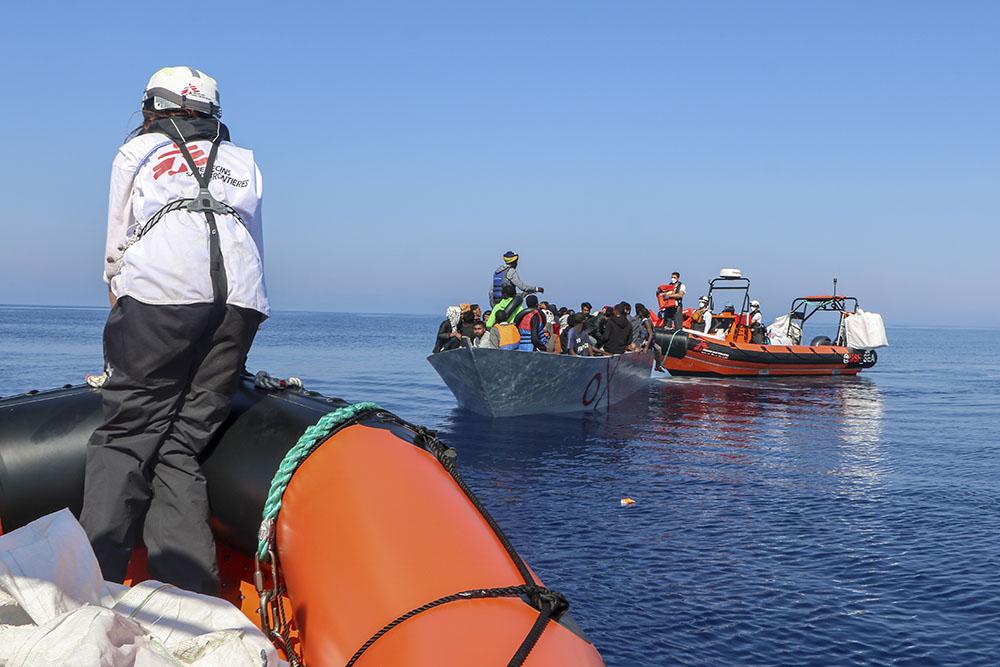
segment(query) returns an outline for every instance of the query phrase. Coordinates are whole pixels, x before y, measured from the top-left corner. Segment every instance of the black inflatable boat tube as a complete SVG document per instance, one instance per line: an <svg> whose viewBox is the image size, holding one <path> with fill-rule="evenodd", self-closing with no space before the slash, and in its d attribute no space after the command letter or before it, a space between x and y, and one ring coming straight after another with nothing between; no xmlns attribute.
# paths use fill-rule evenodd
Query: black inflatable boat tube
<svg viewBox="0 0 1000 667"><path fill-rule="evenodd" d="M80 386L0 399L0 527L5 533L22 526L39 517L67 506L78 516L82 501L87 440L101 421L101 390ZM215 531L218 538L247 553L254 552L263 504L275 470L286 452L306 429L326 413L345 404L342 400L294 389L282 391L260 390L245 378L234 397L232 413L202 460L207 481Z"/></svg>

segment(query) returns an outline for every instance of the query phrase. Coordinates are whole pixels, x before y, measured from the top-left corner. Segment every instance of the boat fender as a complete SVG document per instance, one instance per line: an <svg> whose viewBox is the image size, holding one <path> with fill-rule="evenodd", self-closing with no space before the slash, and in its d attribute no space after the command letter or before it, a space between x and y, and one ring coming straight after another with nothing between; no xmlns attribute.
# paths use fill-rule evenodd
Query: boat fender
<svg viewBox="0 0 1000 667"><path fill-rule="evenodd" d="M292 606L292 617L301 634L304 664L427 664L431 654L443 664L464 664L474 654L485 664L523 665L530 654L535 664L571 664L594 667L603 664L594 646L561 621L569 605L563 596L543 586L457 472L455 450L442 443L433 432L403 420L371 403L358 403L330 412L306 431L277 468L263 513L255 576L266 633L287 647L287 625L272 601L261 566L270 565L274 581L284 581ZM460 547L478 557L446 563L445 555ZM378 552L399 553L407 551L407 559L383 559ZM331 504L316 505L318 490L326 491ZM413 561L424 562L420 577L413 578ZM383 517L381 532L370 530L375 516ZM442 522L437 514L447 507L452 521ZM374 556L367 560L356 557L363 552ZM361 496L372 497L368 503L357 503Z"/></svg>
<svg viewBox="0 0 1000 667"><path fill-rule="evenodd" d="M830 338L826 336L821 335L813 338L809 345L813 347L818 346L828 346L833 344Z"/></svg>
<svg viewBox="0 0 1000 667"><path fill-rule="evenodd" d="M688 335L682 330L678 329L662 336L661 340L664 340L661 344L664 356L681 359L686 356L688 349Z"/></svg>

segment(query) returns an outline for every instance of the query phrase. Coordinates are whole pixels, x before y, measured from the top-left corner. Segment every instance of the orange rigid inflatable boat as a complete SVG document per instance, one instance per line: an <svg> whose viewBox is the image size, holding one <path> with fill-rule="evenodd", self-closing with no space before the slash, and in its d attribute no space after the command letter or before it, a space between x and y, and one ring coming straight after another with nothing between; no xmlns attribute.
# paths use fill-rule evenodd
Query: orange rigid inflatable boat
<svg viewBox="0 0 1000 667"><path fill-rule="evenodd" d="M292 664L434 666L467 665L604 665L599 653L565 613L564 597L543 587L457 473L454 452L433 434L371 404L350 405L301 390L274 391L255 388L247 381L235 397L233 413L205 461L224 596L239 607L272 638ZM99 390L75 387L0 400L0 521L9 531L45 513L52 504L79 510L86 441L101 413ZM134 582L144 578L142 552L138 548L129 572ZM50 471L28 483L25 477L46 469Z"/></svg>
<svg viewBox="0 0 1000 667"><path fill-rule="evenodd" d="M709 283L708 302L710 309L717 291L735 291L742 296L739 312L731 303L719 312L709 311L705 316L710 322L706 331L704 322L692 329L692 310L685 311L684 329L655 328L655 338L664 355L663 365L673 376L738 377L794 376L852 376L876 365L878 355L874 348L886 345L880 316L862 312L855 297L836 295L836 280L834 294L801 297L793 300L790 310L769 327L751 322L749 290L751 282L736 269L725 269ZM833 338L823 335L814 337L809 345L802 344L803 325L817 314L831 314L836 318ZM873 318L878 319L871 336L854 336L859 324L867 324Z"/></svg>

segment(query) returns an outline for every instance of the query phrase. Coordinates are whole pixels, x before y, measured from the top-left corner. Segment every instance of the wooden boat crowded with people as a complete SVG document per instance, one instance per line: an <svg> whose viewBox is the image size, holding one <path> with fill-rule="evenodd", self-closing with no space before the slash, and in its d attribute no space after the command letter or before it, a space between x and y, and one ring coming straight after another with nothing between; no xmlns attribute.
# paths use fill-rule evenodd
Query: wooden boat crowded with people
<svg viewBox="0 0 1000 667"><path fill-rule="evenodd" d="M749 281L736 269L727 269L709 282L708 303L711 316L708 330L692 328L692 310L685 311L685 328L675 330L659 328L654 333L664 355L664 367L674 376L798 376L855 375L877 363L877 348L888 345L881 316L860 310L856 297L837 295L835 280L833 294L799 297L792 302L789 312L767 327L752 321L750 313ZM823 335L815 336L808 345L802 345L803 328L807 321L822 313L832 313L836 320L834 338ZM715 296L720 292L735 292L742 295L740 311L729 305L714 313Z"/></svg>
<svg viewBox="0 0 1000 667"><path fill-rule="evenodd" d="M595 666L603 664L600 655L566 613L564 597L544 586L458 475L454 451L429 432L369 403L350 404L301 389L263 389L245 379L234 397L232 413L203 461L225 597L256 623L294 665L411 665L426 666L486 664ZM0 536L66 506L78 514L82 500L87 439L102 418L100 389L78 386L0 399ZM135 551L129 573L134 582L145 578L141 549ZM632 361L594 360L596 375Z"/></svg>
<svg viewBox="0 0 1000 667"><path fill-rule="evenodd" d="M606 411L612 406L647 388L654 361L653 352L631 352L617 355L584 357L572 355L463 347L429 355L428 360L454 395L460 407L488 417L505 417L522 415Z"/></svg>

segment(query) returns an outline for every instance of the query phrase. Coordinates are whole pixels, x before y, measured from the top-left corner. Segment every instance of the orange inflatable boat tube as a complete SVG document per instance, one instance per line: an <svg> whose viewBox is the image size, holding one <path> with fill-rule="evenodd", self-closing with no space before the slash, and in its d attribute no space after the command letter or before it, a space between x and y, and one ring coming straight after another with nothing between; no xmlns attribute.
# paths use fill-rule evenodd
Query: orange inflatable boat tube
<svg viewBox="0 0 1000 667"><path fill-rule="evenodd" d="M377 416L353 423L332 434L300 464L286 487L274 531L274 546L306 665L396 665L438 667L456 665L603 665L596 648L562 615L565 600L544 588L465 486L454 467L454 450L445 447L430 433L382 412Z"/></svg>

